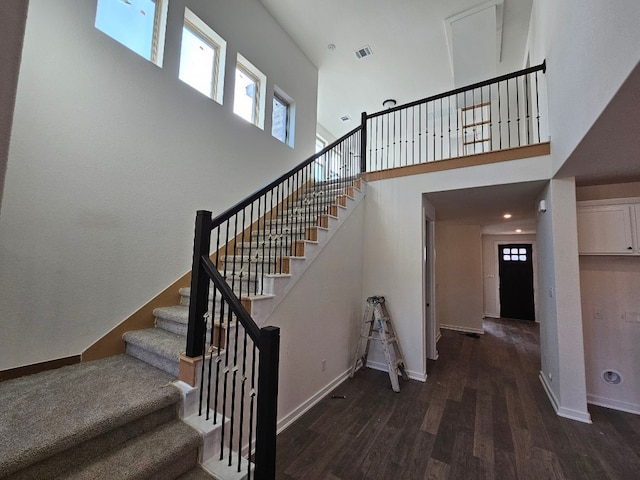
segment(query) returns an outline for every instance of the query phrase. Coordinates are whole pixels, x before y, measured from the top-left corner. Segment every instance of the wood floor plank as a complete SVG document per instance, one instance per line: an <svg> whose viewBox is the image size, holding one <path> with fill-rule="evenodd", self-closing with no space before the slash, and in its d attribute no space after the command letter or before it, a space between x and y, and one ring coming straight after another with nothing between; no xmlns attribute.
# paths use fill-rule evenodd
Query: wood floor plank
<svg viewBox="0 0 640 480"><path fill-rule="evenodd" d="M485 333L479 340L444 329L438 345L440 356L437 361L429 361L427 382L402 382L400 394L391 390L387 373L364 368L332 392L346 399L325 398L277 438L277 479L282 480L412 480L417 479L440 480L458 479L473 480L640 480L640 416L590 406L593 426L557 417L538 378L540 368L538 324L501 319L485 320Z"/></svg>
<svg viewBox="0 0 640 480"><path fill-rule="evenodd" d="M423 478L425 480L448 480L449 478L450 466L433 458L431 458L427 466L427 469Z"/></svg>
<svg viewBox="0 0 640 480"><path fill-rule="evenodd" d="M487 462L493 466L494 462L493 421L491 396L489 392L479 390L476 405L474 432L474 436L473 455Z"/></svg>

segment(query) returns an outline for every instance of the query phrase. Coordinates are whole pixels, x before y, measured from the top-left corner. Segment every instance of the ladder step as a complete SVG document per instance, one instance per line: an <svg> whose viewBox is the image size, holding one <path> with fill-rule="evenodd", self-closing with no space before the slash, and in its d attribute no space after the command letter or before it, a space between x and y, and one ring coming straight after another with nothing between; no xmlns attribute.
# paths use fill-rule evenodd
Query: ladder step
<svg viewBox="0 0 640 480"><path fill-rule="evenodd" d="M405 379L408 379L405 370L405 365L398 339L395 334L392 325L391 319L384 305L386 300L381 296L376 296L367 298L367 304L362 322L361 331L356 348L356 354L349 377L353 377L356 371L366 365L366 361L370 340L381 342L385 357L393 390L399 393L400 389L398 378L399 374Z"/></svg>

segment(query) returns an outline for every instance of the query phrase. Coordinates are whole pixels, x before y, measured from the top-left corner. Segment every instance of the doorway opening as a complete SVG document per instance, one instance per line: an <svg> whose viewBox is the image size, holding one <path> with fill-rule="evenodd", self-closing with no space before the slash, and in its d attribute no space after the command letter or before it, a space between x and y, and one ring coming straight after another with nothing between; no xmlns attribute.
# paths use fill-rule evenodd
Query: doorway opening
<svg viewBox="0 0 640 480"><path fill-rule="evenodd" d="M534 281L533 268L533 253L531 244L499 244L498 250L499 295L500 317L535 321Z"/></svg>

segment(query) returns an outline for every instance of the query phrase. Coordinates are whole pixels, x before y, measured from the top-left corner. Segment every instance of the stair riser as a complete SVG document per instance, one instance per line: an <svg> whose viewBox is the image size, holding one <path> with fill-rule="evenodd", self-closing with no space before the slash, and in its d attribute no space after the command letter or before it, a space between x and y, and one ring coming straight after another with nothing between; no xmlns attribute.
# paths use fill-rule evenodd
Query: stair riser
<svg viewBox="0 0 640 480"><path fill-rule="evenodd" d="M171 358L167 358L146 350L139 346L128 343L126 345L126 353L145 362L146 363L166 372L178 378L179 366L179 357Z"/></svg>
<svg viewBox="0 0 640 480"><path fill-rule="evenodd" d="M271 230L271 229L281 231L286 228L286 229L297 228L304 226L306 227L310 226L314 226L318 224L318 219L316 215L312 218L304 218L286 219L270 220L266 222L266 229Z"/></svg>
<svg viewBox="0 0 640 480"><path fill-rule="evenodd" d="M246 261L242 262L238 260L235 264L236 271L244 268L245 272L250 270L252 274L265 275L279 273L286 273L284 266L280 268L279 262L273 262L269 263L267 259L264 263L259 263L254 260L250 262ZM227 265L227 268L230 272L233 266L233 262L223 263ZM245 282L242 289L242 294L246 294L247 290ZM237 296L241 293L239 288L238 290ZM251 288L251 292L256 291Z"/></svg>
<svg viewBox="0 0 640 480"><path fill-rule="evenodd" d="M242 296L238 295L239 299L241 297L243 298L247 296L259 294L259 290L252 289L247 293L246 286L243 287ZM221 308L222 302L220 296L221 295L217 295L215 303L215 307L216 317L218 316ZM190 302L189 296L181 296L180 305L189 306ZM207 307L207 312L211 315L214 305L212 301L209 301Z"/></svg>

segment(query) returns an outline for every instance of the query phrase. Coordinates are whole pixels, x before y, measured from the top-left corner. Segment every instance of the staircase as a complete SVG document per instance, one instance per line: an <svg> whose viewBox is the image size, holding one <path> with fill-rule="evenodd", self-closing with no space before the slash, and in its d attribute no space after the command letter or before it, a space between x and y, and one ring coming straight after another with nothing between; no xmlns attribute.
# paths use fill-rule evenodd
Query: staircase
<svg viewBox="0 0 640 480"><path fill-rule="evenodd" d="M126 354L67 367L0 383L0 479L129 479L150 478L211 479L198 467L198 453L203 440L198 433L177 417L182 393L171 384L173 377Z"/></svg>
<svg viewBox="0 0 640 480"><path fill-rule="evenodd" d="M179 356L185 349L188 319L190 288L182 288L180 305L155 309L156 328L127 332L123 337L126 343L126 354L76 365L0 383L0 479L105 479L152 478L192 480L216 478L231 480L247 478L246 468L240 473L226 466L227 449L224 461L218 461L220 449L219 429L197 414L197 390L175 381L178 375ZM219 259L220 270L258 322L263 323L302 273L312 262L363 197L363 189L359 184L344 190L324 185L322 189L312 189L275 218L265 222L265 228L253 232L251 241L238 244L234 252ZM214 336L228 333L219 325L214 325ZM299 241L301 231L309 237ZM263 278L257 274L259 268L265 271ZM235 321L225 327L235 330ZM220 295L215 308L220 309ZM210 295L209 310L214 305Z"/></svg>

